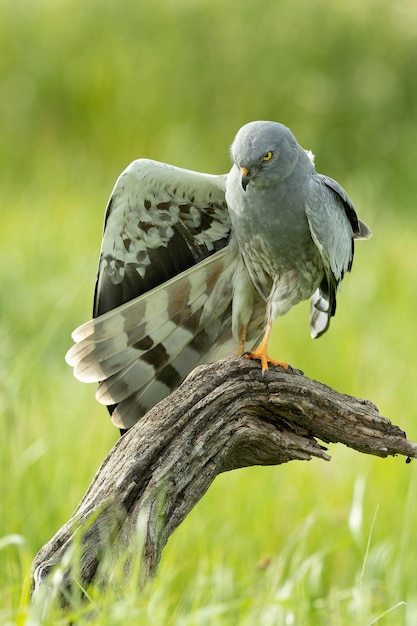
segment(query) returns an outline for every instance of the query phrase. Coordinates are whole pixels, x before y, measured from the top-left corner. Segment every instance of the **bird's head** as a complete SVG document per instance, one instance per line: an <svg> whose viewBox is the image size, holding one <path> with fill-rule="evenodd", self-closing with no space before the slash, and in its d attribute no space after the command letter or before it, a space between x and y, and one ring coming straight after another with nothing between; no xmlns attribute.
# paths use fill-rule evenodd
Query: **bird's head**
<svg viewBox="0 0 417 626"><path fill-rule="evenodd" d="M246 191L248 184L258 187L267 187L283 180L291 173L298 159L300 147L291 131L285 126L279 123L267 121L255 121L245 125L239 130L231 147L231 157L235 166L240 170L242 188Z"/></svg>

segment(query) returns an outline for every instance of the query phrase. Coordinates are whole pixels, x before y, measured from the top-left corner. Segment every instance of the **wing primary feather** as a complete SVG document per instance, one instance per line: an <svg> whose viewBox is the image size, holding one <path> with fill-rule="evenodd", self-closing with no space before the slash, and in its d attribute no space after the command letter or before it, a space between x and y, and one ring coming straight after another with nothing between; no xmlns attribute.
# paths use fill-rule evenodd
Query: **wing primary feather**
<svg viewBox="0 0 417 626"><path fill-rule="evenodd" d="M194 320L199 319L209 292L213 284L224 269L227 258L227 250L222 250L165 284L163 288L156 288L150 292L89 322L75 332L74 336L79 337L78 342L68 352L66 358L68 363L74 367L75 376L84 381L98 382L114 374L117 369L122 369L140 358L145 358L156 346L165 342L178 327L194 328L198 325ZM161 293L164 297L160 303Z"/></svg>
<svg viewBox="0 0 417 626"><path fill-rule="evenodd" d="M100 315L171 279L227 245L230 232L230 221L225 198L225 177L198 173L145 159L140 159L130 164L118 179L111 195L105 215L103 237L94 298L93 317Z"/></svg>

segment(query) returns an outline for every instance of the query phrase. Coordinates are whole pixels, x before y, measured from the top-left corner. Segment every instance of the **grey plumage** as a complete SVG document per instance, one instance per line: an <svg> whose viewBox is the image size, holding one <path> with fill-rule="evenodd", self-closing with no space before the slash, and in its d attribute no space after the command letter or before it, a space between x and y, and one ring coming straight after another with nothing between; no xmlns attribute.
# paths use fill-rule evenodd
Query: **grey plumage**
<svg viewBox="0 0 417 626"><path fill-rule="evenodd" d="M311 154L302 149L289 129L280 124L272 122L254 122L246 125L239 131L231 149L234 165L227 179L226 198L232 223L232 228L248 272L257 289L268 302L267 311L272 321L279 315L284 315L297 303L313 296L310 329L313 337L319 337L328 327L330 318L335 312L337 290L345 273L350 271L353 259L354 239L370 237L370 231L357 217L353 204L345 192L337 182L316 172ZM242 176L246 177L246 191L241 186Z"/></svg>
<svg viewBox="0 0 417 626"><path fill-rule="evenodd" d="M300 301L311 298L310 332L314 338L326 331L335 312L337 290L345 274L352 266L355 239L368 238L371 232L358 218L352 202L337 182L315 171L312 155L301 148L288 127L272 122L253 122L240 129L231 148L233 165L229 175L213 176L189 171L146 160L139 160L130 165L117 181L107 209L94 303L94 319L73 332L75 344L66 357L81 380L100 382L97 394L99 400L115 409L111 418L120 428L129 428L149 408L173 390L196 365L252 347L264 334L260 347L252 353L267 369L267 344L273 321Z"/></svg>

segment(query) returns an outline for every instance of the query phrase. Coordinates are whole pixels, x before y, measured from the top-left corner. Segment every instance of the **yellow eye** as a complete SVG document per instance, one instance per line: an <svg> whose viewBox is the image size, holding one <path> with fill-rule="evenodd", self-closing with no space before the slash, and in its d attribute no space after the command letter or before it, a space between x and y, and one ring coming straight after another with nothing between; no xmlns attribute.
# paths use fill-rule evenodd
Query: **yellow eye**
<svg viewBox="0 0 417 626"><path fill-rule="evenodd" d="M273 154L273 152L271 151L267 152L263 157L263 161L268 161L272 158Z"/></svg>

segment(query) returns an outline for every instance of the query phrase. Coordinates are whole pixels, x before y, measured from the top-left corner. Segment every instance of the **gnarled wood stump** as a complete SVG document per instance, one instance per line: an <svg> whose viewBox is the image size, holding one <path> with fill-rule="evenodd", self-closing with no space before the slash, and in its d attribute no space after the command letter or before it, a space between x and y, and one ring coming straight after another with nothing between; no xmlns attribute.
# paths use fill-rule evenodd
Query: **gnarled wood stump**
<svg viewBox="0 0 417 626"><path fill-rule="evenodd" d="M94 581L101 555L110 547L118 553L128 550L139 519L143 530L143 559L142 582L155 575L163 548L169 537L207 490L216 476L225 471L253 465L276 465L293 460L308 460L314 457L330 461L325 447L318 442L340 442L358 451L383 457L400 454L410 458L417 458L417 444L408 441L404 432L381 415L373 403L342 394L291 369L271 368L263 379L259 363L241 358L229 358L194 370L178 390L146 414L110 451L72 517L38 553L33 563L33 594L38 593L52 567L64 564L63 587L71 587L71 570L65 571L66 558L77 537L80 556L78 571L81 585L85 586Z"/></svg>

